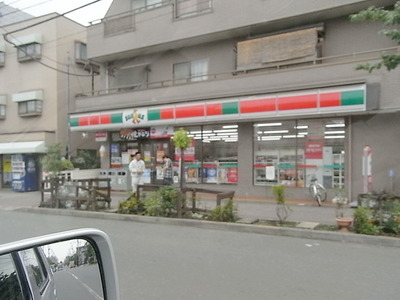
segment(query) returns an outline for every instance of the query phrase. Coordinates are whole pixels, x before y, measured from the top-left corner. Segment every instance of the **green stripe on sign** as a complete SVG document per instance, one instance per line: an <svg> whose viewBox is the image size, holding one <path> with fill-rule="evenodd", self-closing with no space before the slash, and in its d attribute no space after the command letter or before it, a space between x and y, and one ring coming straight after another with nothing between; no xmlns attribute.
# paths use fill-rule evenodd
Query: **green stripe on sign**
<svg viewBox="0 0 400 300"><path fill-rule="evenodd" d="M341 93L341 105L357 105L364 104L364 91L362 90L357 90L353 91L346 91Z"/></svg>
<svg viewBox="0 0 400 300"><path fill-rule="evenodd" d="M70 118L70 125L71 127L75 127L79 126L79 118L73 117L75 118Z"/></svg>
<svg viewBox="0 0 400 300"><path fill-rule="evenodd" d="M225 114L238 114L239 111L238 102L227 102L222 104L222 113Z"/></svg>
<svg viewBox="0 0 400 300"><path fill-rule="evenodd" d="M123 117L122 113L118 113L116 114L112 114L111 117L111 123L123 123Z"/></svg>
<svg viewBox="0 0 400 300"><path fill-rule="evenodd" d="M148 110L148 119L149 121L156 120L160 120L161 118L161 111L159 110Z"/></svg>

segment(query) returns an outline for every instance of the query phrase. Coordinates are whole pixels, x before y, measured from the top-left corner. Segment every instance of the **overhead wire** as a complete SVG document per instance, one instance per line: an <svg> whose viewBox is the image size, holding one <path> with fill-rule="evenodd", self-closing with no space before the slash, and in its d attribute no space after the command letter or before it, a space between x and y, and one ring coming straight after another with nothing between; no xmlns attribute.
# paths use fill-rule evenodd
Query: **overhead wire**
<svg viewBox="0 0 400 300"><path fill-rule="evenodd" d="M14 10L10 12L6 13L3 14L2 17L14 14L24 10L36 7L44 4L48 2L55 1L53 0L48 0L38 3L34 4L30 6L19 9ZM13 2L5 5L10 6L13 5L11 4L21 1L19 0Z"/></svg>
<svg viewBox="0 0 400 300"><path fill-rule="evenodd" d="M36 62L46 67L58 72L66 74L71 76L84 77L91 77L94 75L92 74L79 74L71 73L68 71L61 70L55 67L49 65L43 62L39 59L33 56L28 53L21 47L12 41L8 39L8 36L20 31L27 29L29 29L33 27L50 21L75 11L91 5L100 1L102 0L96 0L91 2L73 9L61 14L57 14L57 15L52 17L21 28L12 31L8 31L3 28L2 29L7 32L3 35L4 40L15 47L22 51L28 56ZM14 38L17 40L18 42L18 38Z"/></svg>

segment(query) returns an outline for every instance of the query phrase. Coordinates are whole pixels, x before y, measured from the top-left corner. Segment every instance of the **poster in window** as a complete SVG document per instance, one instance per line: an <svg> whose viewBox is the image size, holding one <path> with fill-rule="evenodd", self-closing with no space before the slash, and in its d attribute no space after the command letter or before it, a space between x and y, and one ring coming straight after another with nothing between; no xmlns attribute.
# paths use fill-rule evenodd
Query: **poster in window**
<svg viewBox="0 0 400 300"><path fill-rule="evenodd" d="M238 173L237 168L232 167L228 167L230 168L227 168L227 178L229 183L237 183L238 181Z"/></svg>

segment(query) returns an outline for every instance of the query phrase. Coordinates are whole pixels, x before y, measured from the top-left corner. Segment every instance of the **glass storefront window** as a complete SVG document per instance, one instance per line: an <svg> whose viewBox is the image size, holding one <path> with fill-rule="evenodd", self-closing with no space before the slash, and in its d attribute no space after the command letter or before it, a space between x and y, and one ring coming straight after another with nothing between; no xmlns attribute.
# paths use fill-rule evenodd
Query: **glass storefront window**
<svg viewBox="0 0 400 300"><path fill-rule="evenodd" d="M346 132L344 119L341 118L337 119L322 119L300 120L258 123L254 124L254 138L255 142L254 165L254 185L275 185L279 184L296 187L304 187L309 186L311 179L314 177L327 188L344 188L344 155Z"/></svg>
<svg viewBox="0 0 400 300"><path fill-rule="evenodd" d="M190 127L185 128L189 133L189 135L193 140L192 146L194 151L193 160L187 159L185 164L186 170L186 179L188 183L232 184L236 184L238 179L237 164L237 158L238 126L233 124L225 125L214 125Z"/></svg>

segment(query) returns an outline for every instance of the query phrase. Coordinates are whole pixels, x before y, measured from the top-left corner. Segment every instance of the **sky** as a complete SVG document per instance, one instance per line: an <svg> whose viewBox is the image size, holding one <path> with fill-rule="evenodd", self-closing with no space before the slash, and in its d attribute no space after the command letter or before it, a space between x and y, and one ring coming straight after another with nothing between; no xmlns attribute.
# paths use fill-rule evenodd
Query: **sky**
<svg viewBox="0 0 400 300"><path fill-rule="evenodd" d="M21 10L34 16L39 16L55 12L62 14L73 9L95 1L96 0L10 0L6 1L2 0L5 4ZM106 13L112 1L113 0L101 0L93 4L84 8L80 9L75 12L66 15L66 17L86 26L92 21L102 19Z"/></svg>

